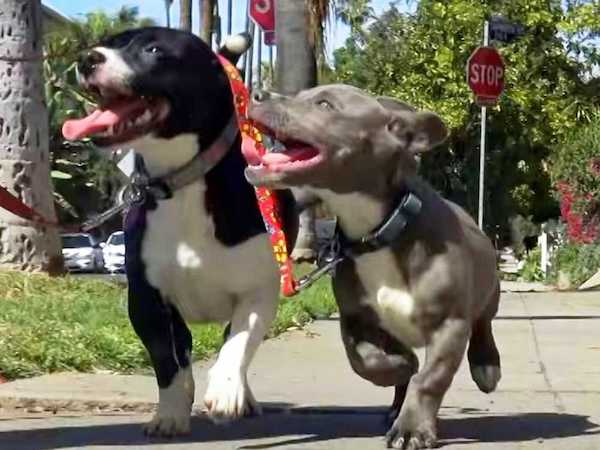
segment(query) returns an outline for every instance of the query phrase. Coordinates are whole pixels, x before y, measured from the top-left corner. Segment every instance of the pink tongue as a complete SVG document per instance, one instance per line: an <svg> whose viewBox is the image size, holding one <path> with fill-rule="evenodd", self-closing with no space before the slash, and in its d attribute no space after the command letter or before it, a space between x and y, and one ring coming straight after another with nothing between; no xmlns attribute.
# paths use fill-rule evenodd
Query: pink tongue
<svg viewBox="0 0 600 450"><path fill-rule="evenodd" d="M267 165L273 165L287 163L295 161L304 160L309 159L313 157L317 154L316 150L310 147L306 147L304 148L299 148L290 150L285 153L266 153L262 158L262 162Z"/></svg>
<svg viewBox="0 0 600 450"><path fill-rule="evenodd" d="M261 159L255 145L255 141L251 138L245 134L244 134L242 138L242 145L241 150L248 164L253 165L258 165L261 163Z"/></svg>
<svg viewBox="0 0 600 450"><path fill-rule="evenodd" d="M63 137L68 140L76 140L99 132L106 131L109 127L117 124L145 105L145 101L141 99L123 101L110 105L110 109L102 110L96 110L86 117L81 119L73 119L65 121L62 128Z"/></svg>

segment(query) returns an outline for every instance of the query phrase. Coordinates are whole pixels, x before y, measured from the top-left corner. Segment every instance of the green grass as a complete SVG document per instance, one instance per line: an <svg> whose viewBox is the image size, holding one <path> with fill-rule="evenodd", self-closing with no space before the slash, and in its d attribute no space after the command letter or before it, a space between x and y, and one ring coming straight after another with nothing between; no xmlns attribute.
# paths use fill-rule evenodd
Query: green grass
<svg viewBox="0 0 600 450"><path fill-rule="evenodd" d="M69 276L62 278L50 278L46 276L11 272L0 272L0 361L0 374L9 379L29 377L51 372L70 370L85 372L107 370L123 373L128 373L150 369L149 361L146 353L130 324L127 313L126 288L114 283ZM304 325L313 318L327 317L337 310L331 293L329 280L323 279L308 291L289 299L283 299L268 337L273 337L290 328ZM222 326L214 324L192 326L194 359L205 359L217 351L222 343Z"/></svg>

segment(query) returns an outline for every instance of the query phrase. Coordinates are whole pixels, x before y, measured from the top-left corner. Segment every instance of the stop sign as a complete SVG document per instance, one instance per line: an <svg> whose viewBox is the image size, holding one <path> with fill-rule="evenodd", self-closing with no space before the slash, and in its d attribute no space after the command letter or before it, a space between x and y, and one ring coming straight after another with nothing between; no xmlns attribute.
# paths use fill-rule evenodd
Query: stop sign
<svg viewBox="0 0 600 450"><path fill-rule="evenodd" d="M271 32L275 31L275 0L251 0L250 4L249 13L250 16L257 25L265 32Z"/></svg>
<svg viewBox="0 0 600 450"><path fill-rule="evenodd" d="M504 89L505 67L501 56L497 50L491 47L478 47L472 54L468 60L467 67L467 80L470 87L476 96L478 104L487 105L494 105Z"/></svg>

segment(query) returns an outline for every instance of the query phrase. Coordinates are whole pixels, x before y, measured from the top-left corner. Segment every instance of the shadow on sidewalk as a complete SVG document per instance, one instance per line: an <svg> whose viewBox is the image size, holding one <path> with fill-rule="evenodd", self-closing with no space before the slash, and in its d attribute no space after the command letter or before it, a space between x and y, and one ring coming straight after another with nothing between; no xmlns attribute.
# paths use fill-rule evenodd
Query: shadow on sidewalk
<svg viewBox="0 0 600 450"><path fill-rule="evenodd" d="M485 443L518 442L536 440L547 440L585 435L600 435L600 425L590 421L587 416L562 413L526 413L511 415L475 415L483 413L479 412L463 411L474 416L462 418L447 418L440 421L439 433L441 444L460 443Z"/></svg>
<svg viewBox="0 0 600 450"><path fill-rule="evenodd" d="M257 449L286 448L291 445L299 445L345 438L381 438L380 447L384 448L383 436L386 431L383 408L352 408L348 407L314 408L297 408L287 411L280 408L267 407L264 415L257 418L244 419L231 425L216 426L204 417L197 416L192 418L192 433L188 436L172 440L147 438L142 435L140 423L132 423L77 425L80 420L95 420L99 418L75 418L66 426L0 432L0 448L15 450L43 450L69 448L82 448L86 446L117 446L122 449L131 446L138 448L148 445L161 445L168 448L169 444L222 442L237 441L246 441L240 449ZM440 433L441 444L477 442L515 442L595 434L600 434L597 425L589 421L586 416L567 414L535 413L501 416L476 416L480 411L462 411L475 415L463 418L447 418L440 421ZM251 443L259 439L270 439L271 442Z"/></svg>

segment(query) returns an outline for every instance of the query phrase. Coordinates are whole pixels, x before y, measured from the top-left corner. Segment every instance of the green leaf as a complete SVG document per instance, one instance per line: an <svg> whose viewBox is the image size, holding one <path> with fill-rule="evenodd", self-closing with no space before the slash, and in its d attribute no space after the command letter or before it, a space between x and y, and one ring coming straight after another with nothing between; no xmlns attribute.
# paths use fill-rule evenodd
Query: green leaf
<svg viewBox="0 0 600 450"><path fill-rule="evenodd" d="M57 179L61 179L65 180L68 179L72 179L72 175L58 170L52 170L51 173L51 177Z"/></svg>

